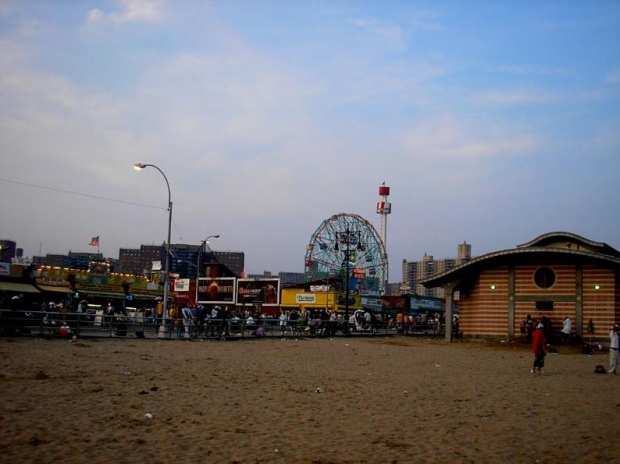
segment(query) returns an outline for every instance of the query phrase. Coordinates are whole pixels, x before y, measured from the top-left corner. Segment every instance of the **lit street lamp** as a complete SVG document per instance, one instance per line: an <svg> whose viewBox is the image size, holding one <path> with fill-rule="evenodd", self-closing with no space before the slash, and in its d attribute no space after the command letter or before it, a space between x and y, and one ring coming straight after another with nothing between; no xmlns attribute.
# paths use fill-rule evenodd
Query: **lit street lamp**
<svg viewBox="0 0 620 464"><path fill-rule="evenodd" d="M347 225L345 232L336 232L336 242L334 248L335 251L340 251L339 242L344 246L344 253L345 275L346 284L345 295L345 314L344 318L345 320L344 331L345 335L349 335L350 331L349 320L350 273L351 245L356 244L356 250L362 250L361 239L361 232L357 230L357 233L351 231Z"/></svg>
<svg viewBox="0 0 620 464"><path fill-rule="evenodd" d="M164 285L163 310L163 321L159 335L161 339L166 333L166 327L168 315L168 292L169 282L170 260L170 246L171 236L172 214L172 206L173 206L171 198L170 186L167 177L161 169L155 165L151 164L135 163L133 168L139 171L147 167L152 167L158 170L164 178L167 186L168 194L168 212L169 210L166 251Z"/></svg>
<svg viewBox="0 0 620 464"><path fill-rule="evenodd" d="M195 302L198 306L199 290L200 267L200 258L204 248L206 244L208 244L210 238L218 238L221 236L217 234L215 235L209 235L206 239L202 241L200 247L198 251L196 270L196 293Z"/></svg>

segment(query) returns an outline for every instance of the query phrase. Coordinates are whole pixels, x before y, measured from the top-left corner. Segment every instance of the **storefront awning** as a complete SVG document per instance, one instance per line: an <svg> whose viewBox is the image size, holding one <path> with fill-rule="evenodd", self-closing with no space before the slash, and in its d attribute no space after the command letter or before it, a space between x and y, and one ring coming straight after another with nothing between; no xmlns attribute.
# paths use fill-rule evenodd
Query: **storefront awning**
<svg viewBox="0 0 620 464"><path fill-rule="evenodd" d="M0 291L16 292L23 293L42 293L36 288L30 284L24 283L4 282L0 282Z"/></svg>
<svg viewBox="0 0 620 464"><path fill-rule="evenodd" d="M68 294L71 293L75 293L68 287L60 286L38 285L38 287L41 291L46 292L51 292L64 293Z"/></svg>

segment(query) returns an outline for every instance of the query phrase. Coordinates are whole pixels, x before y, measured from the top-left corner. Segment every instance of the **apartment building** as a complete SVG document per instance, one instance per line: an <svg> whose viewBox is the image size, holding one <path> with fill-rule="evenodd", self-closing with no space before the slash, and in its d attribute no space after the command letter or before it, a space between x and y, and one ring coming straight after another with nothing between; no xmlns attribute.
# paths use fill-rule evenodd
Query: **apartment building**
<svg viewBox="0 0 620 464"><path fill-rule="evenodd" d="M442 298L446 297L444 289L440 287L432 288L427 288L423 285L419 283L419 281L450 270L455 267L470 260L471 258L471 245L465 242L458 245L457 258L436 259L431 255L425 254L420 261L408 261L403 258L402 265L402 270L401 293L415 293L419 295L431 297Z"/></svg>

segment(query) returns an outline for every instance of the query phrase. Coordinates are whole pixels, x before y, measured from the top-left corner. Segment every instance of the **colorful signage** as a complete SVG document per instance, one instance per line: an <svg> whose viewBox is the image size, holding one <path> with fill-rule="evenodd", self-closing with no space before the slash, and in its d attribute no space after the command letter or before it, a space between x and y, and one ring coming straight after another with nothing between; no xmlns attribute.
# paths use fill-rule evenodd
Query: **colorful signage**
<svg viewBox="0 0 620 464"><path fill-rule="evenodd" d="M410 310L418 310L437 311L442 310L442 303L440 299L435 299L427 297L413 297L412 295L410 302Z"/></svg>
<svg viewBox="0 0 620 464"><path fill-rule="evenodd" d="M198 303L214 303L235 304L235 277L227 277L225 278L199 278L198 299Z"/></svg>
<svg viewBox="0 0 620 464"><path fill-rule="evenodd" d="M277 305L280 303L279 298L280 279L237 279L237 304L242 305L260 303L265 306L273 305Z"/></svg>
<svg viewBox="0 0 620 464"><path fill-rule="evenodd" d="M190 280L191 279L188 278L184 279L176 279L174 282L174 291L177 292L188 292L190 288Z"/></svg>

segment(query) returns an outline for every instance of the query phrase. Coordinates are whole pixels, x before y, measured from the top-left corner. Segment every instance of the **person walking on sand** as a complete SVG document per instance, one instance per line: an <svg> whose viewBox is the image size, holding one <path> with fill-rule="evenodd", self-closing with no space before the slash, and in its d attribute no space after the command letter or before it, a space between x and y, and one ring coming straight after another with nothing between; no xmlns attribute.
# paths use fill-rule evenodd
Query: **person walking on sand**
<svg viewBox="0 0 620 464"><path fill-rule="evenodd" d="M539 323L536 328L532 334L532 352L534 355L533 369L532 367L531 373L541 374L544 367L545 358L546 354L546 343L544 333L544 327L542 323Z"/></svg>
<svg viewBox="0 0 620 464"><path fill-rule="evenodd" d="M611 328L610 333L609 363L609 369L607 373L616 375L617 371L618 362L619 346L619 337L618 333L620 330L620 326L617 324Z"/></svg>

